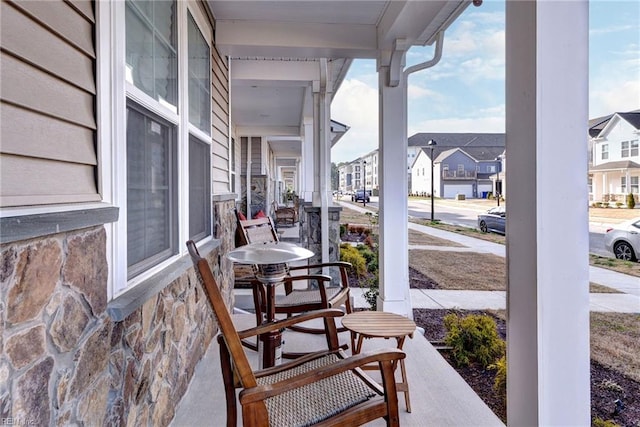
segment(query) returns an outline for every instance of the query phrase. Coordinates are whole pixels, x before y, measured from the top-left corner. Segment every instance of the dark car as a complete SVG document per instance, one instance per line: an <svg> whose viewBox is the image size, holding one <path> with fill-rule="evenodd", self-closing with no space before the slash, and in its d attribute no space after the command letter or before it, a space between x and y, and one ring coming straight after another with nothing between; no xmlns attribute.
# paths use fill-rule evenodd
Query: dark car
<svg viewBox="0 0 640 427"><path fill-rule="evenodd" d="M505 234L506 226L506 211L504 206L498 206L488 210L485 214L478 215L478 226L481 231L485 233L488 232L494 232L502 234Z"/></svg>
<svg viewBox="0 0 640 427"><path fill-rule="evenodd" d="M363 201L367 203L370 202L370 198L368 193L367 192L366 194L364 190L358 190L351 196L351 200L354 202Z"/></svg>

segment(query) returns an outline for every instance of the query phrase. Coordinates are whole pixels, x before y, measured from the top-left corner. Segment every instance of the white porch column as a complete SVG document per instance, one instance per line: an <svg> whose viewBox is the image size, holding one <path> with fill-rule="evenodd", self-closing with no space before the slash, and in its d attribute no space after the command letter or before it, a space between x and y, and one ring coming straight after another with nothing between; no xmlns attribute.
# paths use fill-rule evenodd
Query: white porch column
<svg viewBox="0 0 640 427"><path fill-rule="evenodd" d="M507 236L508 371L507 378L509 424L516 426L590 425L588 258L587 177L587 152L585 148L588 117L588 1L509 1L506 5L506 152L509 159L505 166L509 184Z"/></svg>
<svg viewBox="0 0 640 427"><path fill-rule="evenodd" d="M302 144L302 152L300 170L300 190L299 194L302 199L307 202L313 201L314 181L314 138L313 117L305 117L303 120L303 127L304 132Z"/></svg>
<svg viewBox="0 0 640 427"><path fill-rule="evenodd" d="M391 87L388 83L390 66L380 66L379 71L379 147L380 151L379 166L380 197L379 202L380 224L380 276L380 290L377 309L389 312L394 312L412 318L412 311L409 290L408 267L408 192L407 169L406 102L404 83L402 78L397 86ZM401 77L404 60L395 65L400 67L399 73Z"/></svg>

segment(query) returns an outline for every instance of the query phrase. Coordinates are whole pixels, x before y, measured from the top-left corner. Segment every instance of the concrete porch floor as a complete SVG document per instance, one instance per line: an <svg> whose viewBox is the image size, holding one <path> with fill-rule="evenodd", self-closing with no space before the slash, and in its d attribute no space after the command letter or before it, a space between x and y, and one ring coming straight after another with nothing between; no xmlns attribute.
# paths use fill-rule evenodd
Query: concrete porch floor
<svg viewBox="0 0 640 427"><path fill-rule="evenodd" d="M407 355L406 366L409 384L412 413L407 413L403 393L398 393L401 425L406 426L500 426L504 425L493 413L470 387L417 330L412 338L405 341L404 350ZM225 398L220 366L217 340L213 340L205 356L198 365L188 390L177 409L172 426L223 426L226 422ZM286 331L284 338L286 351L310 351L324 348L323 337L319 336ZM256 320L252 314L235 314L234 321L239 330L254 326ZM365 341L363 350L396 345L393 340L374 339ZM257 353L247 349L245 350L253 366L257 366ZM347 343L349 338L348 333L341 333L341 342ZM385 425L384 420L379 420L368 425ZM368 371L374 378L377 373L373 371ZM396 374L399 380L399 368Z"/></svg>

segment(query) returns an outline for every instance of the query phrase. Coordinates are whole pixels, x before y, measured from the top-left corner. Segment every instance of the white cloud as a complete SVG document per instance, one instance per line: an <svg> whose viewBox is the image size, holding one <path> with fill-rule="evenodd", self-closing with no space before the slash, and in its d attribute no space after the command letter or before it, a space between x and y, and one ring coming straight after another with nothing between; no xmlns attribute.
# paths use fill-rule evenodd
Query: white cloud
<svg viewBox="0 0 640 427"><path fill-rule="evenodd" d="M595 88L590 91L590 97L589 117L591 118L609 114L616 112L623 112L640 109L640 84L639 80L630 80L622 82L612 81L605 85Z"/></svg>
<svg viewBox="0 0 640 427"><path fill-rule="evenodd" d="M437 93L429 89L413 84L409 84L407 90L407 95L409 99L430 98L434 98L439 97Z"/></svg>
<svg viewBox="0 0 640 427"><path fill-rule="evenodd" d="M409 125L408 136L423 132L445 132L458 133L465 132L488 133L500 133L505 131L505 105L500 105L477 111L476 117L453 117L423 120Z"/></svg>
<svg viewBox="0 0 640 427"><path fill-rule="evenodd" d="M358 79L353 78L344 80L332 103L332 118L351 127L349 131L343 136L332 150L332 161L336 163L353 160L376 148L378 144L378 92L377 87L373 87Z"/></svg>

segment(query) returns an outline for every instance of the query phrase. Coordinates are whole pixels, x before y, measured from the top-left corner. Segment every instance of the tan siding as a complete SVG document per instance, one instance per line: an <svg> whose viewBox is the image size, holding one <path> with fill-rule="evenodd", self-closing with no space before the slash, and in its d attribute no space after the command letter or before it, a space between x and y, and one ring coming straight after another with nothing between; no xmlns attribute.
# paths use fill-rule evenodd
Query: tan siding
<svg viewBox="0 0 640 427"><path fill-rule="evenodd" d="M96 180L97 155L95 145L96 119L95 115L94 36L93 3L80 0L73 0L73 4L58 0L45 1L2 1L0 42L2 49L0 56L0 114L2 122L0 133L0 207L83 202L100 200Z"/></svg>
<svg viewBox="0 0 640 427"><path fill-rule="evenodd" d="M96 156L92 130L48 117L7 104L1 104L0 109L0 115L4 124L0 129L0 138L2 142L2 152L26 156L61 160L71 162L96 165ZM55 135L55 143L52 143L52 135Z"/></svg>
<svg viewBox="0 0 640 427"><path fill-rule="evenodd" d="M228 155L228 149L226 152L220 153L215 153L212 157L213 167L219 169L227 169L228 167L228 159L227 161Z"/></svg>
<svg viewBox="0 0 640 427"><path fill-rule="evenodd" d="M66 0L69 5L73 8L86 19L91 22L95 22L94 12L93 7L93 2L90 0Z"/></svg>
<svg viewBox="0 0 640 427"><path fill-rule="evenodd" d="M1 27L0 34L3 48L19 58L51 73L66 81L78 86L91 93L95 93L95 83L93 75L93 60L71 46L65 40L51 34L48 30L41 26L7 3L2 3L0 12L1 20Z"/></svg>
<svg viewBox="0 0 640 427"><path fill-rule="evenodd" d="M52 32L64 38L79 49L89 56L95 58L93 39L93 26L91 22L83 18L68 4L60 0L35 1L24 0L20 1L12 1L12 3L23 10L35 20L46 27Z"/></svg>
<svg viewBox="0 0 640 427"><path fill-rule="evenodd" d="M95 168L91 166L0 154L0 190L2 206L13 206L50 203L68 203L82 201L92 201L99 200L93 177Z"/></svg>
<svg viewBox="0 0 640 427"><path fill-rule="evenodd" d="M3 53L0 57L2 72L0 78L1 90L0 97L4 100L51 116L78 123L95 130L96 125L94 114L94 96L64 82L15 58Z"/></svg>
<svg viewBox="0 0 640 427"><path fill-rule="evenodd" d="M228 118L226 116L224 117L220 117L214 114L212 117L213 121L213 128L216 130L213 132L219 132L225 138L229 137L228 136L228 126L227 122Z"/></svg>
<svg viewBox="0 0 640 427"><path fill-rule="evenodd" d="M212 149L213 153L212 160L212 176L214 192L229 192L229 125L228 127L229 114L228 71L225 60L214 47L212 54L212 135L213 144Z"/></svg>

